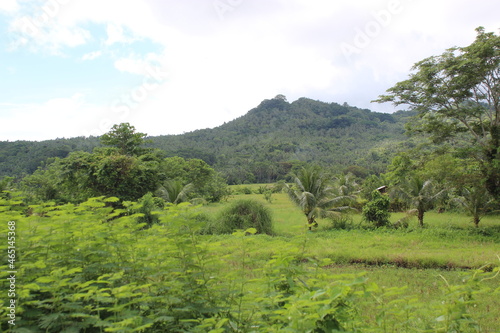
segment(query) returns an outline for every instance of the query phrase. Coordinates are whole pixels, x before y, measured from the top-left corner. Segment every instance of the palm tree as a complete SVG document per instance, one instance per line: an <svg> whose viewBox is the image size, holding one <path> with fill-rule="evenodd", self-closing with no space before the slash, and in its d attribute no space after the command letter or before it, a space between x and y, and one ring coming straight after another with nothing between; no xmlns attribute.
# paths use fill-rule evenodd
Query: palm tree
<svg viewBox="0 0 500 333"><path fill-rule="evenodd" d="M465 209L468 213L472 214L474 226L477 228L481 218L487 211L487 210L493 206L494 200L484 187L472 186L474 187L464 187L461 191L461 196L456 199Z"/></svg>
<svg viewBox="0 0 500 333"><path fill-rule="evenodd" d="M361 193L361 186L356 181L355 176L351 173L346 173L348 174L343 174L337 177L335 181L336 191L337 196L343 196L347 198L346 203L347 205Z"/></svg>
<svg viewBox="0 0 500 333"><path fill-rule="evenodd" d="M322 174L318 168L302 168L297 174L293 175L294 181L294 186L285 185L291 200L300 207L307 219L307 224L310 230L318 225L316 221L316 217L325 217L339 214L333 211L349 208L347 207L334 207L349 199L353 199L351 195L346 196L344 195L336 196L334 188L330 186L330 181Z"/></svg>
<svg viewBox="0 0 500 333"><path fill-rule="evenodd" d="M164 183L164 185L160 187L158 191L158 195L166 201L171 203L176 204L187 201L188 196L194 189L194 185L190 183L191 184L184 185L181 181L177 180L169 180Z"/></svg>
<svg viewBox="0 0 500 333"><path fill-rule="evenodd" d="M423 221L425 212L433 206L437 201L443 197L446 192L445 190L437 191L434 186L431 180L424 181L418 176L414 175L400 185L394 190L393 195L395 195L412 207L417 210L417 215L420 226L423 227L424 225Z"/></svg>

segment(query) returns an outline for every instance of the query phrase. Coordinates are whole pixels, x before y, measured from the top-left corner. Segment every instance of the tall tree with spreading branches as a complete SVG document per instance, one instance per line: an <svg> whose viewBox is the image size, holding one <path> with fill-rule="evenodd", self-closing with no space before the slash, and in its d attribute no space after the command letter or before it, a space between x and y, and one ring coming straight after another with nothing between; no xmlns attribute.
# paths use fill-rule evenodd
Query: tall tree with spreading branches
<svg viewBox="0 0 500 333"><path fill-rule="evenodd" d="M391 102L397 105L405 105L417 112L416 118L407 124L410 131L430 134L436 142L460 136L468 137L471 143L470 154L478 161L486 188L495 198L500 199L500 36L485 32L484 28L478 27L476 40L471 45L464 47L453 47L440 55L427 58L415 64L408 79L399 83L387 90L388 94L379 96L376 102Z"/></svg>

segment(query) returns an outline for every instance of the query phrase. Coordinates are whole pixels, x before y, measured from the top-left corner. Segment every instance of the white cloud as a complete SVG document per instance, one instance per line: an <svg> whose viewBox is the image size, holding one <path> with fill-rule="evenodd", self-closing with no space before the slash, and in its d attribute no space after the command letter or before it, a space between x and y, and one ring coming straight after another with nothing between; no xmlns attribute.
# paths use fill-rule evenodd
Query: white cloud
<svg viewBox="0 0 500 333"><path fill-rule="evenodd" d="M17 0L2 0L0 3L0 12L2 12L2 11L10 14L16 12L19 8L19 4L18 6Z"/></svg>
<svg viewBox="0 0 500 333"><path fill-rule="evenodd" d="M488 31L498 32L499 0L485 0L479 5L468 0L444 1L375 0L345 1L274 0L224 1L233 7L221 17L210 0L177 1L173 0L130 0L126 2L115 0L68 1L47 24L41 27L39 37L32 36L33 26L17 17L11 26L18 36L17 45L38 51L43 50L52 54L63 54L65 50L97 41L104 49L77 56L83 61L109 55L111 65L120 72L139 75L118 84L109 77L109 99L98 107L82 102L75 110L88 114L87 121L93 132L104 133L108 122L115 123L125 121L141 124L144 132L155 134L180 133L198 128L212 127L240 116L264 100L282 92L291 101L303 96L330 102L339 102L380 111L393 111L390 105L373 105L369 102L397 82L406 78L412 65L417 61L455 45L466 46L474 40L476 27L483 24ZM126 112L114 112L115 96L121 94L128 96L139 95L145 82L149 83L150 68L161 68L162 80L154 81L144 98L126 105ZM341 45L345 43L354 44L360 33L368 35L367 45L357 45L359 52L349 58L342 52ZM400 6L388 17L380 17L389 11L393 3ZM128 85L130 86L117 94L116 88ZM157 53L152 53L151 42L156 44ZM51 111L40 104L40 110ZM7 6L3 1L0 10ZM125 76L117 75L116 80Z"/></svg>
<svg viewBox="0 0 500 333"><path fill-rule="evenodd" d="M120 25L114 24L112 23L107 25L107 39L105 42L106 45L112 45L116 43L130 43L134 41L135 39L131 36L126 36L123 27Z"/></svg>
<svg viewBox="0 0 500 333"><path fill-rule="evenodd" d="M63 49L67 47L71 48L82 45L88 42L91 37L90 33L86 29L76 26L69 27L53 23L45 25L39 24L35 19L26 16L12 20L10 27L10 35L12 39L11 48L17 49L21 47L26 48L33 52L47 52L54 55L59 55L63 53Z"/></svg>
<svg viewBox="0 0 500 333"><path fill-rule="evenodd" d="M103 108L86 104L84 96L80 94L76 94L70 97L61 97L48 100L40 104L13 105L2 104L3 111L8 116L3 116L0 125L0 140L45 140L66 137L72 137L83 135L84 131L91 124L91 120L103 112Z"/></svg>
<svg viewBox="0 0 500 333"><path fill-rule="evenodd" d="M138 75L149 75L148 71L153 65L158 63L161 58L158 54L153 53L149 53L144 56L140 56L133 54L126 58L121 58L117 59L114 63L115 68L122 72L132 73Z"/></svg>
<svg viewBox="0 0 500 333"><path fill-rule="evenodd" d="M93 60L99 58L101 55L102 57L102 51L92 51L94 52L87 53L82 56L82 60L86 61L87 60Z"/></svg>

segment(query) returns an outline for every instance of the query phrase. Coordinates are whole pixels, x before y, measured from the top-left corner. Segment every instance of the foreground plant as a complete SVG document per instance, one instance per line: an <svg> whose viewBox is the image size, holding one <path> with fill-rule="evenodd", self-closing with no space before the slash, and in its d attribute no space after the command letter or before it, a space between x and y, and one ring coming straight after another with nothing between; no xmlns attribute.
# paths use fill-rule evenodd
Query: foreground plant
<svg viewBox="0 0 500 333"><path fill-rule="evenodd" d="M284 246L274 247L273 238L266 235L255 235L257 230L252 228L224 236L201 236L202 226L196 218L196 211L188 204L170 205L158 215L159 221L147 229L141 221L142 214L120 207L118 198L93 198L79 205L57 205L52 202L26 208L21 198L9 193L8 198L0 198L0 213L3 218L15 222L20 251L16 266L19 278L16 291L17 317L15 330L5 321L0 322L0 331L37 332L258 332L389 332L394 331L417 332L459 332L480 331L474 305L481 300L481 295L500 293L500 288L487 288L485 282L498 277L498 267L491 272L477 270L464 277L464 283L457 285L446 283L444 298L431 304L406 295L403 290L387 289L370 282L367 275L332 275L329 269L330 260L318 260L300 250L295 239L286 240ZM253 251L257 247L271 247L272 255L263 258ZM6 266L1 266L0 287L7 291ZM7 318L7 300L0 297L0 317ZM364 307L373 307L374 301L376 313L365 314ZM7 224L2 223L0 232L6 233ZM5 242L0 244L0 251L6 252Z"/></svg>

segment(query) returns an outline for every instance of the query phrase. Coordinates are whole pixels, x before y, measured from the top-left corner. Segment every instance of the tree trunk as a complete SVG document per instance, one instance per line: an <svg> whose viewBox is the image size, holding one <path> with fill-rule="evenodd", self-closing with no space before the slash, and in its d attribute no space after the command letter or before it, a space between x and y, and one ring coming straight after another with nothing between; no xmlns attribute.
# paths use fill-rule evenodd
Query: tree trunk
<svg viewBox="0 0 500 333"><path fill-rule="evenodd" d="M476 228L478 228L479 222L480 222L480 218L479 215L474 215L473 220L473 222Z"/></svg>
<svg viewBox="0 0 500 333"><path fill-rule="evenodd" d="M424 225L423 221L424 217L424 215L425 211L423 209L419 208L418 211L418 219L420 227L423 227Z"/></svg>
<svg viewBox="0 0 500 333"><path fill-rule="evenodd" d="M318 223L315 221L315 217L313 216L307 218L308 222L308 230L312 230L313 227L316 228L318 227Z"/></svg>
<svg viewBox="0 0 500 333"><path fill-rule="evenodd" d="M500 144L500 126L492 126L490 129L491 139L489 143L489 147L485 149L486 161L482 165L483 173L486 179L486 188L491 195L496 199L500 199L500 171L499 162L500 158L499 154Z"/></svg>

